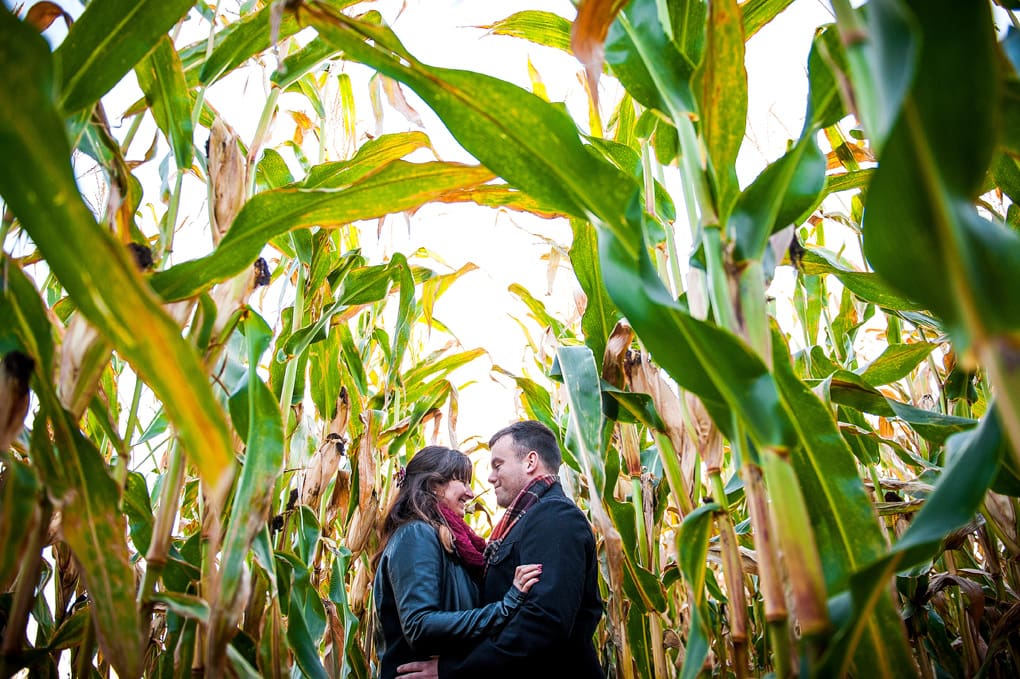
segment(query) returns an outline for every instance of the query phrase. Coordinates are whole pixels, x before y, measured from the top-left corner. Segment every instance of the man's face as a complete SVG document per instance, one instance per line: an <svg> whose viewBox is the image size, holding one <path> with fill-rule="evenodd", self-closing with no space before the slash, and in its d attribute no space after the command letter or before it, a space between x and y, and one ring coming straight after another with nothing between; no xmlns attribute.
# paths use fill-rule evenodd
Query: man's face
<svg viewBox="0 0 1020 679"><path fill-rule="evenodd" d="M496 441L490 450L490 461L491 471L487 481L494 486L498 507L508 507L522 490L531 480L535 474L537 454L532 452L519 458L514 450L511 435L506 435Z"/></svg>

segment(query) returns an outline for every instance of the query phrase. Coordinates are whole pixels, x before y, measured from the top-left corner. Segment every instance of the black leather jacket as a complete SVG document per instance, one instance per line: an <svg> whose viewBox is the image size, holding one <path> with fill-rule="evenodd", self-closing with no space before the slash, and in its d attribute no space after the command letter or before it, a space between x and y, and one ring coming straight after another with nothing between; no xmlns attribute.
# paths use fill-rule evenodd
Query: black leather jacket
<svg viewBox="0 0 1020 679"><path fill-rule="evenodd" d="M373 587L373 593L377 616L376 637L381 679L395 678L398 665L460 650L466 643L492 634L504 625L524 600L524 595L512 585L500 601L478 608L478 587L456 555L445 552L434 527L421 520L402 525L391 537L378 564Z"/></svg>

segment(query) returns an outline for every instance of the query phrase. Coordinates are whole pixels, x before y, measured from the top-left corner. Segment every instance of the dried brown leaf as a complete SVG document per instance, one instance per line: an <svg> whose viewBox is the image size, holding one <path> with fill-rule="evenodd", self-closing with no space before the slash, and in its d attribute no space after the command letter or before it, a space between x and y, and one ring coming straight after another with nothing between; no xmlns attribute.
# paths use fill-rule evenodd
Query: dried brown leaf
<svg viewBox="0 0 1020 679"><path fill-rule="evenodd" d="M238 135L218 116L211 127L208 149L209 153L208 163L209 180L213 187L214 221L212 228L214 245L218 245L244 203L246 164L238 144Z"/></svg>
<svg viewBox="0 0 1020 679"><path fill-rule="evenodd" d="M408 102L399 83L389 78L383 76L380 78L382 88L391 106L413 124L419 127L424 127L423 122L419 114Z"/></svg>
<svg viewBox="0 0 1020 679"><path fill-rule="evenodd" d="M626 4L627 0L584 0L578 4L578 12L571 29L571 49L575 56L584 65L593 101L597 109L598 103L598 81L604 64L604 44L610 27L617 15Z"/></svg>
<svg viewBox="0 0 1020 679"><path fill-rule="evenodd" d="M602 376L605 381L618 388L623 388L626 357L634 337L634 333L631 327L624 321L620 321L614 328L607 341L604 355L602 359Z"/></svg>
<svg viewBox="0 0 1020 679"><path fill-rule="evenodd" d="M53 2L44 1L37 3L30 7L25 17L25 22L33 26L41 33L48 29L58 17L63 19L66 27L69 29L73 23L73 18L57 4Z"/></svg>

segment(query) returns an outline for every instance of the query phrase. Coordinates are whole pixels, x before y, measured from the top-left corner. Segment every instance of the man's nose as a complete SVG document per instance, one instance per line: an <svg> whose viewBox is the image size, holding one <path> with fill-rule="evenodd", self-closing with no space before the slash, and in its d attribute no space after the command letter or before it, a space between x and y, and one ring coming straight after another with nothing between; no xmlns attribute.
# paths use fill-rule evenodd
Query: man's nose
<svg viewBox="0 0 1020 679"><path fill-rule="evenodd" d="M490 475L488 476L487 480L490 485L495 483L496 479L496 477L495 470L491 470L493 471L490 471Z"/></svg>

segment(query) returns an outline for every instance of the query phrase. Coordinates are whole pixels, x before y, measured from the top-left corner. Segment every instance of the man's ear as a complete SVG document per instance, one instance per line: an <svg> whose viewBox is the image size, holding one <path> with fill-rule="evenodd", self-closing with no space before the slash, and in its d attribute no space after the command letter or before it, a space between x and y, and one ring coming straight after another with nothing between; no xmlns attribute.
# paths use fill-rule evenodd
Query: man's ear
<svg viewBox="0 0 1020 679"><path fill-rule="evenodd" d="M531 451L525 456L524 465L526 473L531 473L537 470L539 465L540 459L536 451Z"/></svg>

